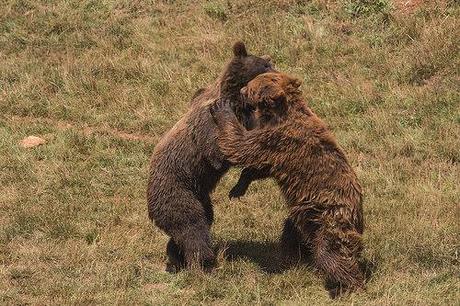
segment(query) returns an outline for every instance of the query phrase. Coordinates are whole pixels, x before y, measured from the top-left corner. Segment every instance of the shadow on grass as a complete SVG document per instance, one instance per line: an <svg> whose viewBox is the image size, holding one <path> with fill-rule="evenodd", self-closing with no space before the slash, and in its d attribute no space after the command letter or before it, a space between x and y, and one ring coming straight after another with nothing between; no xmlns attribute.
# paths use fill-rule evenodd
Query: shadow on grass
<svg viewBox="0 0 460 306"><path fill-rule="evenodd" d="M264 272L272 274L279 274L297 265L312 267L312 258L309 256L303 259L296 259L287 263L280 250L279 243L267 241L257 241L235 240L233 241L226 241L224 249L224 255L227 260L233 261L242 259L245 260L249 260L257 264ZM360 266L365 275L365 278L368 282L372 277L373 273L377 270L377 263L364 258L360 259Z"/></svg>
<svg viewBox="0 0 460 306"><path fill-rule="evenodd" d="M362 258L360 261L360 267L362 270L365 276L366 282L369 282L371 279L373 274L377 271L378 265L379 264L375 261L368 260L367 258Z"/></svg>
<svg viewBox="0 0 460 306"><path fill-rule="evenodd" d="M279 274L290 268L289 266L284 264L282 258L278 243L267 241L256 241L234 240L225 242L224 255L227 260L233 261L242 259L245 260L249 260L257 264L264 272L272 274Z"/></svg>

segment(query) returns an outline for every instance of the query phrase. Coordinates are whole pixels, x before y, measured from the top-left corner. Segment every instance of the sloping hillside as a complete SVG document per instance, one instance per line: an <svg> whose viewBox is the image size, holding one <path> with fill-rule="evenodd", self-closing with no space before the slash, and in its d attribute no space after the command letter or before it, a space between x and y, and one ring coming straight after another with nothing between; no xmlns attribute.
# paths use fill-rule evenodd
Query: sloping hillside
<svg viewBox="0 0 460 306"><path fill-rule="evenodd" d="M183 272L173 275L164 272L166 236L152 225L147 216L145 193L149 157L159 137L182 116L194 91L216 79L231 54L231 44L242 38L252 53L271 55L278 68L304 79L302 88L311 108L331 126L359 176L365 192L365 256L370 276L366 291L336 300L332 304L383 305L455 305L460 299L459 249L460 171L460 8L457 1L319 0L304 1L288 0L183 1L179 0L59 1L5 0L0 6L0 304L147 304L151 305L214 304L290 304L315 305L331 302L318 277L310 268L301 266L288 270L280 270L277 243L286 211L277 187L271 180L255 183L241 201L228 201L227 194L240 172L235 168L222 181L213 196L215 210L214 239L220 251L218 267L213 273ZM47 142L34 148L22 148L20 141L31 134Z"/></svg>

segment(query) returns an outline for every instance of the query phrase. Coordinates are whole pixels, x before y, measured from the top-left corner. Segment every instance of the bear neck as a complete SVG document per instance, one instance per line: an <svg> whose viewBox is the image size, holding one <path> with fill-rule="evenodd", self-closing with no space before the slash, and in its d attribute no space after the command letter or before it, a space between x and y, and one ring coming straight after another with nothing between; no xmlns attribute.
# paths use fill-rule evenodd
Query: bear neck
<svg viewBox="0 0 460 306"><path fill-rule="evenodd" d="M224 72L220 79L220 95L233 101L240 99L240 89L246 85L247 81L241 77L241 69L242 64L234 60L232 60L227 67Z"/></svg>

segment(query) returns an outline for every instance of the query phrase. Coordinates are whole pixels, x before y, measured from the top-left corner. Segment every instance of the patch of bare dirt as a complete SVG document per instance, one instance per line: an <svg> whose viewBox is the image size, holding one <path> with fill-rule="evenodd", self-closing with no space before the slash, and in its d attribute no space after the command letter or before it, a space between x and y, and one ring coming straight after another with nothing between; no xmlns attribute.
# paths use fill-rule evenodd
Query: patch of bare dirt
<svg viewBox="0 0 460 306"><path fill-rule="evenodd" d="M397 10L402 14L409 14L411 13L418 7L422 4L423 4L424 0L394 0L394 4ZM432 0L428 0L430 1Z"/></svg>
<svg viewBox="0 0 460 306"><path fill-rule="evenodd" d="M447 8L448 2L447 0L393 0L394 7L395 7L397 12L402 15L410 14L414 12L417 8L421 6L436 7L443 9Z"/></svg>
<svg viewBox="0 0 460 306"><path fill-rule="evenodd" d="M32 148L46 143L46 140L42 138L35 136L31 135L26 137L22 140L21 139L20 145L24 148Z"/></svg>
<svg viewBox="0 0 460 306"><path fill-rule="evenodd" d="M105 126L83 126L83 133L88 136L94 134L108 134L114 137L119 138L124 140L135 141L140 141L144 142L153 143L157 141L158 135L153 136L141 134L137 134L119 130ZM9 119L16 122L27 123L43 123L54 126L58 129L63 130L74 128L75 129L80 129L76 123L74 123L58 120L54 120L47 118L38 118L26 116L13 116Z"/></svg>

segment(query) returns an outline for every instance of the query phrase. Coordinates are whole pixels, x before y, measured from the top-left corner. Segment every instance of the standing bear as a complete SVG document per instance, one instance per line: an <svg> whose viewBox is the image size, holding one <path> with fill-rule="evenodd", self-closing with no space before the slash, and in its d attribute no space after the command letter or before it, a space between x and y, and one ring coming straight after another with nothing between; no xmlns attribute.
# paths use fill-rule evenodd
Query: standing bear
<svg viewBox="0 0 460 306"><path fill-rule="evenodd" d="M314 266L325 275L332 296L344 291L362 288L364 284L364 276L358 262L362 248L363 219L361 187L353 170L331 132L322 120L315 115L307 106L299 89L300 81L283 73L265 73L255 78L241 91L247 104L254 108L255 121L266 122L259 127L249 131L242 126L235 116L227 100L222 99L210 110L219 128L217 135L220 149L230 162L249 168L243 170L238 189L243 193L252 179L270 176L276 180L289 207L289 215L285 223L281 241L282 249L292 256L302 252L312 258Z"/></svg>
<svg viewBox="0 0 460 306"><path fill-rule="evenodd" d="M200 90L195 96L188 112L162 138L155 147L151 160L147 194L149 218L170 237L166 250L169 259L167 270L173 272L184 267L198 266L207 269L213 266L215 259L215 255L211 246L210 228L213 221L213 210L210 198L210 194L220 179L227 171L230 165L220 151L215 139L216 126L210 114L209 108L220 96L233 100L232 109L245 122L244 108L240 100L240 90L249 81L259 74L273 70L269 58L264 58L248 55L244 44L238 41L233 47L234 56L216 82L206 89Z"/></svg>

